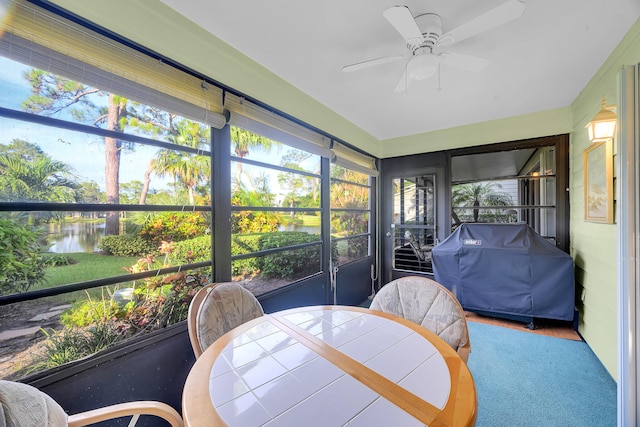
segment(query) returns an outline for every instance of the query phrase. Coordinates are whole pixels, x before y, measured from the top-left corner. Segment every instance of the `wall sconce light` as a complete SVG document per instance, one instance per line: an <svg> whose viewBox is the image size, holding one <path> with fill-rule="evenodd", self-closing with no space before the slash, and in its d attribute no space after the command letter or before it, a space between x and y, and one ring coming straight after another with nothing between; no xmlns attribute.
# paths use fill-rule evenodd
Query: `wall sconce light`
<svg viewBox="0 0 640 427"><path fill-rule="evenodd" d="M601 109L587 125L590 141L593 142L605 141L614 137L616 129L617 117L615 112L616 106L612 105L607 106L605 98L603 98Z"/></svg>

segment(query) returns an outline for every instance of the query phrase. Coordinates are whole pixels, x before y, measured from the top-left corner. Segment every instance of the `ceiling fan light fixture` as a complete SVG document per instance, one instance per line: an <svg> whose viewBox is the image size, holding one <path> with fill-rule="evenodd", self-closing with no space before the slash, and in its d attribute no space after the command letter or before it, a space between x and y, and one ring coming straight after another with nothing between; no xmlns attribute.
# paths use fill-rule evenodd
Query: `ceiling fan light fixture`
<svg viewBox="0 0 640 427"><path fill-rule="evenodd" d="M424 80L434 75L436 71L438 63L438 58L436 55L429 53L417 55L411 58L411 59L407 65L407 75L410 79L419 80Z"/></svg>

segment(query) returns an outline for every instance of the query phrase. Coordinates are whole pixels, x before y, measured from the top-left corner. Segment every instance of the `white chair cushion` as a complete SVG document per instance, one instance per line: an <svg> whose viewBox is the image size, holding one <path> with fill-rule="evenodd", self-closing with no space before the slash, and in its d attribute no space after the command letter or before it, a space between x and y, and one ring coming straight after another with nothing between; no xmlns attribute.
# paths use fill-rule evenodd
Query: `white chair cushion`
<svg viewBox="0 0 640 427"><path fill-rule="evenodd" d="M0 380L0 402L2 409L0 416L0 427L67 427L67 415L57 402L54 401L51 397L37 389L26 384L10 381Z"/></svg>
<svg viewBox="0 0 640 427"><path fill-rule="evenodd" d="M438 283L426 278L412 276L399 279L386 284L375 296L369 308L397 315L422 326L436 334L450 345L456 351L468 342L468 333L466 319L464 313L455 299Z"/></svg>
<svg viewBox="0 0 640 427"><path fill-rule="evenodd" d="M199 344L203 351L207 348L217 339L230 330L248 321L263 315L263 310L259 302L252 293L238 284L228 283L221 283L207 290L207 294L199 308L197 315L196 332Z"/></svg>

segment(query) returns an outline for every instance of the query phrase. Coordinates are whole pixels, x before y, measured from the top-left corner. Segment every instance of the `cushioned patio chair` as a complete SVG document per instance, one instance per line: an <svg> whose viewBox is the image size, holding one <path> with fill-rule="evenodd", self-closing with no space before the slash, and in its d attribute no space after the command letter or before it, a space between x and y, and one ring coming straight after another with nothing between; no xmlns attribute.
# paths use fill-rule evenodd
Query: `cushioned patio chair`
<svg viewBox="0 0 640 427"><path fill-rule="evenodd" d="M431 253L434 245L422 245L408 229L405 233L405 237L407 240L410 247L414 253L416 257L420 263L427 261L431 262Z"/></svg>
<svg viewBox="0 0 640 427"><path fill-rule="evenodd" d="M216 340L230 330L246 322L264 314L261 304L252 293L240 285L233 283L225 282L210 284L202 288L191 301L188 313L188 331L194 353L197 358Z"/></svg>
<svg viewBox="0 0 640 427"><path fill-rule="evenodd" d="M407 276L392 281L383 286L375 296L370 306L371 309L394 314L418 324L436 334L456 350L462 359L467 362L471 349L465 313L457 298L444 286L428 278L415 276Z"/></svg>
<svg viewBox="0 0 640 427"><path fill-rule="evenodd" d="M134 426L139 416L146 415L162 418L172 427L183 427L183 420L177 411L167 404L156 401L135 401L112 405L72 415L68 415L55 400L45 393L36 388L26 384L10 381L0 380L0 427L81 427L104 421L131 416L130 426Z"/></svg>

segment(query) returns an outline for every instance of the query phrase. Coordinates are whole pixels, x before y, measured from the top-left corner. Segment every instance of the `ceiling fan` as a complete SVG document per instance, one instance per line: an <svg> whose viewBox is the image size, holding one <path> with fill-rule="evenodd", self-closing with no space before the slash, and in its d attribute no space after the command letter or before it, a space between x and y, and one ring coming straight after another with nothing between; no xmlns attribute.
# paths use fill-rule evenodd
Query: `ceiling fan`
<svg viewBox="0 0 640 427"><path fill-rule="evenodd" d="M407 6L394 6L385 10L382 14L406 41L409 52L404 55L387 56L348 65L342 68L342 72L351 72L386 63L409 58L406 63L405 70L393 91L398 92L406 92L412 82L416 80L424 80L439 72L440 64L447 64L467 71L476 72L482 71L489 63L488 59L461 53L441 50L442 47L446 47L519 18L524 13L525 5L521 0L510 0L445 33L442 30L442 20L439 15L432 13L426 13L414 17Z"/></svg>

